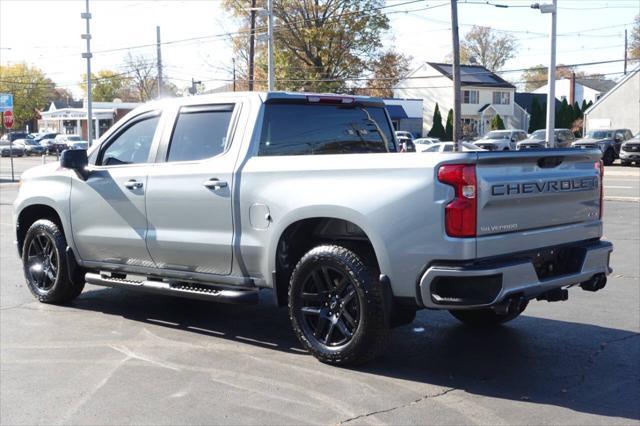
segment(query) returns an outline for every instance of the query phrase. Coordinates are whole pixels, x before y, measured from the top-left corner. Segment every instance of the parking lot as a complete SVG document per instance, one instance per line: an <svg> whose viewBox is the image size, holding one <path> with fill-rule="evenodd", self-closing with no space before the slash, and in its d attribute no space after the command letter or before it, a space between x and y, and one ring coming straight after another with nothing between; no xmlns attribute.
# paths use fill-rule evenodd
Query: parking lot
<svg viewBox="0 0 640 426"><path fill-rule="evenodd" d="M610 166L605 170L605 236L616 246L611 261L614 270L605 289L594 294L573 288L566 303L532 302L521 318L490 332L464 328L446 312L420 311L415 323L396 329L385 355L364 367L345 369L323 365L302 350L290 327L286 310L273 307L271 295L265 292L258 306L236 306L132 293L87 285L82 295L69 307L38 304L27 290L13 243L11 208L18 186L9 182L8 158L0 159L0 333L0 424L343 424L637 424L640 419L640 273L640 167ZM38 157L14 159L19 172L43 161Z"/></svg>

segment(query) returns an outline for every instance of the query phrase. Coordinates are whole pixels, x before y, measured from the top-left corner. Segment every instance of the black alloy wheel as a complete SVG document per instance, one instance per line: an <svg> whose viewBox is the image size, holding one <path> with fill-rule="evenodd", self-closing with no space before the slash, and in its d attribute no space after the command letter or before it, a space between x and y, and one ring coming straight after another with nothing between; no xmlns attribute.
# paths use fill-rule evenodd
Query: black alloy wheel
<svg viewBox="0 0 640 426"><path fill-rule="evenodd" d="M314 336L318 342L329 347L338 347L346 344L351 340L357 329L360 322L361 310L355 287L349 276L335 267L319 265L308 273L303 285L302 304L299 314L299 320L307 336Z"/></svg>
<svg viewBox="0 0 640 426"><path fill-rule="evenodd" d="M27 263L24 267L29 279L39 291L45 292L51 289L56 282L59 270L60 260L58 252L55 248L55 243L52 238L45 232L39 232L33 236L27 248Z"/></svg>

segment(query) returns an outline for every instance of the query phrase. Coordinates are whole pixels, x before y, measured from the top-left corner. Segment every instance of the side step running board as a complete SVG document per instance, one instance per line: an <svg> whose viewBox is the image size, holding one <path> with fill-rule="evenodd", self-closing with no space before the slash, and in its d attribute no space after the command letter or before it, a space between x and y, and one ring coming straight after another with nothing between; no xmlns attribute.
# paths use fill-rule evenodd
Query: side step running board
<svg viewBox="0 0 640 426"><path fill-rule="evenodd" d="M111 277L106 275L95 273L85 273L85 279L87 283L95 285L134 290L152 293L175 296L193 299L197 299L235 304L257 304L259 299L257 290L240 290L218 289L205 285L189 283L172 283L160 281L136 281Z"/></svg>

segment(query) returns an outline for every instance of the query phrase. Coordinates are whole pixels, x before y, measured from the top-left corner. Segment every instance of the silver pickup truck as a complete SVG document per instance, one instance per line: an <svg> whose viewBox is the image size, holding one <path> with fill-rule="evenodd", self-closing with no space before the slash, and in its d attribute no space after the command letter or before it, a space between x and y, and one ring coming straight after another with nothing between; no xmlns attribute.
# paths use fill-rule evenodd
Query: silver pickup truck
<svg viewBox="0 0 640 426"><path fill-rule="evenodd" d="M605 286L612 244L602 240L602 169L599 150L559 150L504 152L398 153L392 124L380 98L284 93L235 93L172 99L149 103L129 113L87 151L70 149L62 154L60 164L43 165L25 172L14 208L17 246L29 290L43 303L67 303L80 294L85 283L229 303L256 303L260 289L271 289L276 305L288 307L292 327L305 348L322 361L336 365L363 362L381 353L391 328L413 321L417 309L444 309L471 326L491 326L516 318L532 299L552 301L567 300L567 288L575 285L592 292Z"/></svg>

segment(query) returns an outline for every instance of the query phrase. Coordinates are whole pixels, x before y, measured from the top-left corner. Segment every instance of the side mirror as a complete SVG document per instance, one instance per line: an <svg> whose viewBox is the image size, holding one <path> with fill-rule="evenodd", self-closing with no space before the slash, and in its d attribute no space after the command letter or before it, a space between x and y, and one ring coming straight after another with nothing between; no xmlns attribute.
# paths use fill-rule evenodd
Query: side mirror
<svg viewBox="0 0 640 426"><path fill-rule="evenodd" d="M78 175L81 179L86 180L89 174L87 167L88 167L88 160L87 151L83 149L69 149L62 151L60 158L60 163L61 167L74 170Z"/></svg>
<svg viewBox="0 0 640 426"><path fill-rule="evenodd" d="M623 139L622 136L618 135L616 137L615 135L614 141L617 142L622 142Z"/></svg>

